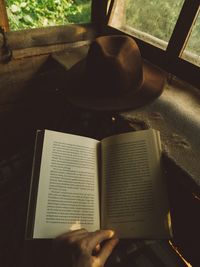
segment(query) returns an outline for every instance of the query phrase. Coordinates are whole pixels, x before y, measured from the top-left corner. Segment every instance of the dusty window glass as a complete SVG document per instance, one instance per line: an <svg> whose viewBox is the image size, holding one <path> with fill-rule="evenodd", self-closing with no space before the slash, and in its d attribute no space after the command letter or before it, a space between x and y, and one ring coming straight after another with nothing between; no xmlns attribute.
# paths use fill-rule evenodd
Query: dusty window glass
<svg viewBox="0 0 200 267"><path fill-rule="evenodd" d="M188 40L181 56L184 59L198 66L200 66L200 12L199 10L197 18L194 22L192 29L189 36Z"/></svg>
<svg viewBox="0 0 200 267"><path fill-rule="evenodd" d="M7 11L9 22L10 30L18 30L28 28L33 28L49 26L61 25L65 25L71 23L86 23L90 22L91 18L91 0L6 0Z"/></svg>
<svg viewBox="0 0 200 267"><path fill-rule="evenodd" d="M141 0L116 0L111 17L109 23L110 25L152 44L165 50L173 31L175 25L184 2L184 0Z"/></svg>

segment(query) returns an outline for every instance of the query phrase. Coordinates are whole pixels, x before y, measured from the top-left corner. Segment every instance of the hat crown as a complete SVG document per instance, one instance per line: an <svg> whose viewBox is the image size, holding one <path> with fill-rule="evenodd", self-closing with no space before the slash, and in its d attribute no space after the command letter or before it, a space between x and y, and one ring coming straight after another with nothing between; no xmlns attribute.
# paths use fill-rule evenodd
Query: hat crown
<svg viewBox="0 0 200 267"><path fill-rule="evenodd" d="M143 79L142 66L142 62L140 52L138 47L136 43L132 38L125 36L103 36L97 38L92 43L89 50L86 63L87 77L89 83L94 84L97 88L93 88L91 91L91 86L88 87L90 91L89 93L100 97L113 96L118 96L126 94L130 91L137 91L140 87Z"/></svg>
<svg viewBox="0 0 200 267"><path fill-rule="evenodd" d="M156 66L145 60L141 57L139 49L135 41L131 38L125 35L110 36L102 36L95 39L90 46L86 58L75 64L70 72L70 80L68 94L68 100L72 103L80 107L92 110L105 111L105 110L116 111L138 108L152 101L162 93L165 83L166 73Z"/></svg>

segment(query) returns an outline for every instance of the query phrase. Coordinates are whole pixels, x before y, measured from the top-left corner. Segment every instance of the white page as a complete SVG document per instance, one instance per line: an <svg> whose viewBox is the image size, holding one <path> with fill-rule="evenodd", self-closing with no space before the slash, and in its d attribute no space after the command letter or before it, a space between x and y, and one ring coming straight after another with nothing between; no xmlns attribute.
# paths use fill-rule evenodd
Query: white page
<svg viewBox="0 0 200 267"><path fill-rule="evenodd" d="M100 228L99 217L99 204L98 181L97 150L99 141L89 138L45 130L44 140L41 163L35 219L33 238L53 238L70 230L85 228L89 231L93 231Z"/></svg>
<svg viewBox="0 0 200 267"><path fill-rule="evenodd" d="M116 230L120 238L166 238L170 237L170 232L167 221L169 213L169 209L165 184L161 170L160 163L161 153L159 132L151 130L128 133L107 138L102 141L102 219L103 228L110 228Z"/></svg>

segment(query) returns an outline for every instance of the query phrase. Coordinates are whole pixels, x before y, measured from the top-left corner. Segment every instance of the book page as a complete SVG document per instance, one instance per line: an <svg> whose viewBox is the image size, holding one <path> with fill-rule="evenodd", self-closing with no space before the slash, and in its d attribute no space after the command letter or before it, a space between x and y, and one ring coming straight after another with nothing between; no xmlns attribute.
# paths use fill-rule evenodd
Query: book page
<svg viewBox="0 0 200 267"><path fill-rule="evenodd" d="M36 208L34 229L33 234L33 238L53 238L70 230L85 228L89 231L93 231L100 228L99 217L99 205L98 182L97 149L99 141L85 137L45 130L40 173Z"/></svg>
<svg viewBox="0 0 200 267"><path fill-rule="evenodd" d="M169 208L167 198L165 183L161 170L160 162L161 154L160 140L158 132L151 129L142 131L123 134L107 138L102 141L102 207L101 220L103 228L110 228L116 230L120 238L144 238L148 239L163 238L168 238L170 235L167 219L169 214Z"/></svg>

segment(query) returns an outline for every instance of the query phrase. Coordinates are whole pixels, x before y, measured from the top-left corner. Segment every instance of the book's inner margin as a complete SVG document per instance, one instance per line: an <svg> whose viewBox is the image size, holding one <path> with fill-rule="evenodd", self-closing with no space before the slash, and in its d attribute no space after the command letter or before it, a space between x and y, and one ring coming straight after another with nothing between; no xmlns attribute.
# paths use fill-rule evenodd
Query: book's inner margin
<svg viewBox="0 0 200 267"><path fill-rule="evenodd" d="M44 143L43 148L40 173L36 211L33 238L53 238L67 231L76 229L85 228L89 231L93 231L99 228L99 210L98 187L97 149L99 141L84 137L50 131L45 131Z"/></svg>

